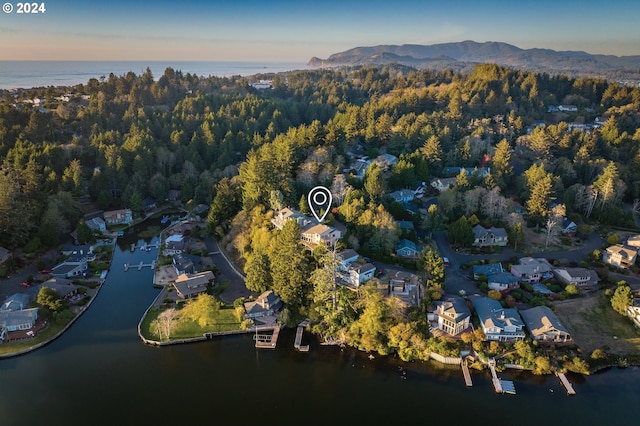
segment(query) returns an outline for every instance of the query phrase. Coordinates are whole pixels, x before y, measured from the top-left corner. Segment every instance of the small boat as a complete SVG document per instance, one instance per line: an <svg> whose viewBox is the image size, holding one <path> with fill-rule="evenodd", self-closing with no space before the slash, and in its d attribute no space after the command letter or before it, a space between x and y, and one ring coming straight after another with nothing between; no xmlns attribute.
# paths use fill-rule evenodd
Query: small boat
<svg viewBox="0 0 640 426"><path fill-rule="evenodd" d="M163 216L161 220L161 223L164 224L168 222L169 220L169 216Z"/></svg>

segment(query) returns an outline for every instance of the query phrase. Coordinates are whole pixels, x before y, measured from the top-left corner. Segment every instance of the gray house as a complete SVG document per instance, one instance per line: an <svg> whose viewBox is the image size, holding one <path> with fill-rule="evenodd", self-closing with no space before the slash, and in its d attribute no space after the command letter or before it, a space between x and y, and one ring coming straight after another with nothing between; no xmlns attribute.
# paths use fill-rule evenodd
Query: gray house
<svg viewBox="0 0 640 426"><path fill-rule="evenodd" d="M282 302L279 296L270 290L263 293L254 301L245 303L244 305L247 316L252 319L267 316L274 316L282 307Z"/></svg>
<svg viewBox="0 0 640 426"><path fill-rule="evenodd" d="M546 306L540 306L522 311L520 313L526 325L532 339L543 342L550 342L559 343L572 342L571 336L568 330L560 321L552 310Z"/></svg>

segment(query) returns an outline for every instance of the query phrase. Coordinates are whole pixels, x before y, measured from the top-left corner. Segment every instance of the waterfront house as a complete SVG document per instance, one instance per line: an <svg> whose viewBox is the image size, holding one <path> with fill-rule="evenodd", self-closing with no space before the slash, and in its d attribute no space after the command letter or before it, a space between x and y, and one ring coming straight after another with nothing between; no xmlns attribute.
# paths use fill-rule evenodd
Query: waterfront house
<svg viewBox="0 0 640 426"><path fill-rule="evenodd" d="M0 311L0 329L4 329L8 332L22 330L28 330L34 327L38 314L38 308L33 308L29 309L25 309L13 311Z"/></svg>
<svg viewBox="0 0 640 426"><path fill-rule="evenodd" d="M186 274L191 274L199 272L202 268L202 261L199 257L191 255L184 253L172 255L172 260L174 267L174 269L177 275Z"/></svg>
<svg viewBox="0 0 640 426"><path fill-rule="evenodd" d="M500 272L502 273L493 274L488 276L488 288L502 292L506 292L520 287L519 283L518 278L510 273L506 272Z"/></svg>
<svg viewBox="0 0 640 426"><path fill-rule="evenodd" d="M132 210L128 209L121 209L119 210L107 211L103 214L106 224L108 225L129 224L133 222Z"/></svg>
<svg viewBox="0 0 640 426"><path fill-rule="evenodd" d="M595 271L582 268L554 268L553 273L556 278L565 285L573 284L578 286L581 290L586 290L597 284L600 279Z"/></svg>
<svg viewBox="0 0 640 426"><path fill-rule="evenodd" d="M103 218L99 217L95 217L91 219L90 219L85 222L88 227L93 231L102 232L106 231L106 223Z"/></svg>
<svg viewBox="0 0 640 426"><path fill-rule="evenodd" d="M94 259L96 257L92 253L88 253L81 249L79 252L75 252L62 262L54 267L51 272L51 275L58 278L72 278L82 276L88 269L88 262Z"/></svg>
<svg viewBox="0 0 640 426"><path fill-rule="evenodd" d="M155 209L157 207L156 200L152 197L148 197L144 199L143 204L143 210L146 211Z"/></svg>
<svg viewBox="0 0 640 426"><path fill-rule="evenodd" d="M61 299L68 299L77 294L78 290L78 286L74 285L71 280L54 276L48 280L44 282L38 286L38 290L42 287L48 287L54 290Z"/></svg>
<svg viewBox="0 0 640 426"><path fill-rule="evenodd" d="M401 239L396 245L395 250L397 255L401 257L408 258L415 258L420 255L421 251L418 247L414 242L407 239Z"/></svg>
<svg viewBox="0 0 640 426"><path fill-rule="evenodd" d="M473 305L479 318L481 327L485 335L487 340L496 341L516 341L525 339L524 325L516 309L504 309L499 302L493 299L486 297L480 297L473 300Z"/></svg>
<svg viewBox="0 0 640 426"><path fill-rule="evenodd" d="M185 249L186 243L186 237L182 234L174 234L167 237L165 241L165 245L164 254L165 256L169 256L177 254L181 254Z"/></svg>
<svg viewBox="0 0 640 426"><path fill-rule="evenodd" d="M603 254L603 261L616 267L626 269L634 265L636 261L637 255L637 251L629 247L627 247L621 244L617 244L607 248Z"/></svg>
<svg viewBox="0 0 640 426"><path fill-rule="evenodd" d="M471 315L465 300L460 297L451 297L444 300L435 302L436 309L435 313L438 321L438 329L439 329L450 335L455 336L461 333L465 330L469 328Z"/></svg>
<svg viewBox="0 0 640 426"><path fill-rule="evenodd" d="M8 296L0 307L0 310L7 311L13 311L26 309L30 301L29 295L22 293L15 293L15 294Z"/></svg>
<svg viewBox="0 0 640 426"><path fill-rule="evenodd" d="M571 336L568 330L560 321L553 311L548 306L539 306L519 312L522 317L532 339L538 341L560 343L572 342Z"/></svg>
<svg viewBox="0 0 640 426"><path fill-rule="evenodd" d="M476 225L473 229L474 237L474 241L473 246L477 247L498 246L506 246L508 240L507 231L503 228L497 228L493 227L489 228L485 228L480 225Z"/></svg>
<svg viewBox="0 0 640 426"><path fill-rule="evenodd" d="M504 272L502 265L499 261L495 263L491 263L482 265L473 265L472 268L473 275L473 279L476 280L480 279L480 276L486 276L486 277Z"/></svg>
<svg viewBox="0 0 640 426"><path fill-rule="evenodd" d="M177 277L173 283L176 293L180 298L185 299L191 298L203 293L206 293L208 286L213 284L215 280L213 272L209 271L204 271L204 272L192 274L187 273L181 274Z"/></svg>
<svg viewBox="0 0 640 426"><path fill-rule="evenodd" d="M282 302L279 296L278 296L272 291L270 290L263 293L254 301L244 303L244 307L248 318L252 319L267 316L273 316L277 314L282 307Z"/></svg>
<svg viewBox="0 0 640 426"><path fill-rule="evenodd" d="M546 259L540 258L524 257L519 260L519 264L512 265L510 272L521 281L534 282L538 282L543 279L547 279L553 277L552 267Z"/></svg>

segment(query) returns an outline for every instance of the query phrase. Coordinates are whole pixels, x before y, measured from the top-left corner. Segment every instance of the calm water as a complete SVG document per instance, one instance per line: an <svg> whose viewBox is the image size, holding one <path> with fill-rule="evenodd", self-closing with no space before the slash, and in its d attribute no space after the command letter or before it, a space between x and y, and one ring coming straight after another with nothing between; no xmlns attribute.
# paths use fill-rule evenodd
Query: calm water
<svg viewBox="0 0 640 426"><path fill-rule="evenodd" d="M391 358L369 359L357 351L311 345L310 353L298 353L293 348L294 331L282 333L276 350L255 350L250 335L222 338L208 342L163 348L144 346L137 337L137 322L159 291L151 286L152 270L123 270L123 263L151 262L156 251L131 253L126 249L133 240L124 240L121 248L117 247L111 272L98 297L88 311L60 338L44 348L24 356L0 361L0 425L50 425L195 424L206 423L227 425L264 424L378 424L382 421L397 424L431 423L494 425L601 425L637 425L639 416L640 369L613 370L586 378L570 376L578 395L569 398L555 377L541 378L524 374L513 376L518 395L495 395L487 373L473 374L474 388L466 388L459 368L439 368L431 363L404 364Z"/></svg>
<svg viewBox="0 0 640 426"><path fill-rule="evenodd" d="M158 62L122 62L114 61L104 62L94 61L90 62L74 61L0 61L0 89L24 88L48 86L72 86L78 84L86 84L90 78L108 77L111 72L117 76L126 75L130 70L137 75L143 74L148 66L156 79L162 75L167 67L204 77L213 76L219 77L237 75L247 76L262 73L274 73L308 68L302 63L260 62L172 62L168 61Z"/></svg>

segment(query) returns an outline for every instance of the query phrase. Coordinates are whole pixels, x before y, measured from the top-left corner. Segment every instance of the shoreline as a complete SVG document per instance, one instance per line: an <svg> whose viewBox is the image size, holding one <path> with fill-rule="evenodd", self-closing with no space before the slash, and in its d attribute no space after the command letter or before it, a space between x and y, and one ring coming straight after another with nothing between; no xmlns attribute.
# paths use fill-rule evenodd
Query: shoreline
<svg viewBox="0 0 640 426"><path fill-rule="evenodd" d="M50 338L44 341L27 348L6 354L0 354L0 359L5 359L25 355L43 347L54 341L61 336L85 313L97 298L106 280L105 278L96 288L96 293L86 305L82 306L80 311L75 315L63 329ZM111 244L113 249L111 255L111 257L107 271L110 271L115 251L116 238L114 238Z"/></svg>

